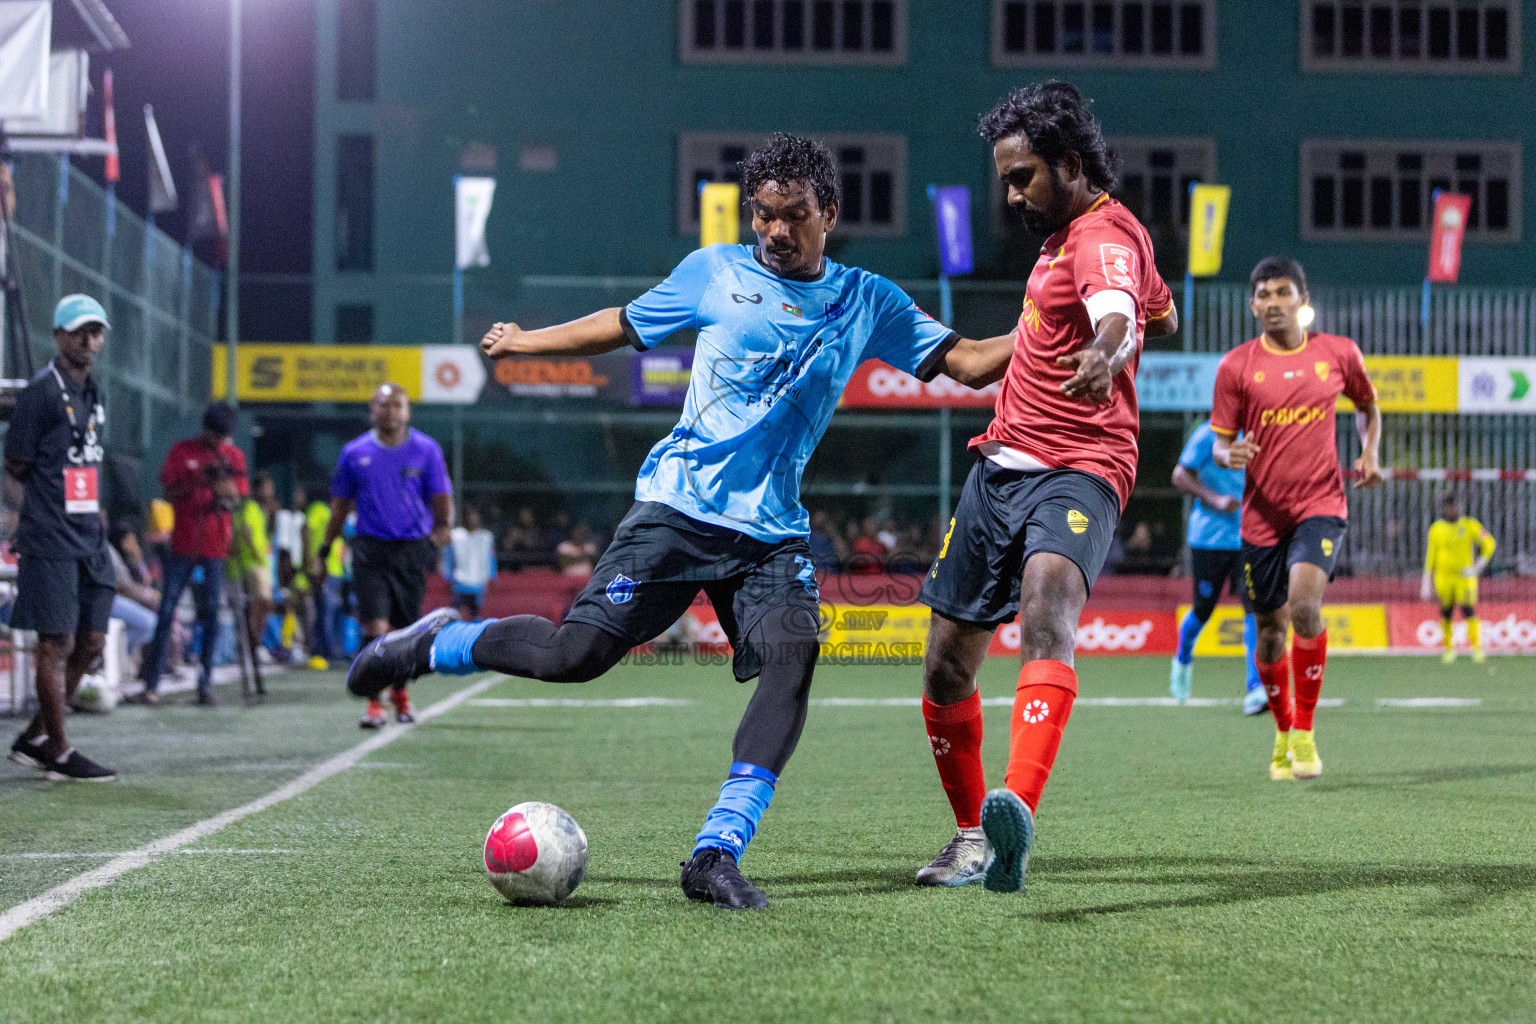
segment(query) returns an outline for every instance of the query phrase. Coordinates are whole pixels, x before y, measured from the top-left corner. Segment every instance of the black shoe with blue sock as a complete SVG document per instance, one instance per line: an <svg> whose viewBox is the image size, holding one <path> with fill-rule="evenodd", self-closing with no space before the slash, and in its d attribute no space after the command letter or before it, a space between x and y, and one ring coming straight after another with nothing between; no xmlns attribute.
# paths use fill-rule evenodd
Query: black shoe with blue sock
<svg viewBox="0 0 1536 1024"><path fill-rule="evenodd" d="M459 615L454 609L446 608L433 611L411 625L379 637L365 646L355 659L348 673L347 684L350 693L374 700L387 688L404 684L433 671L449 671L444 668L434 666L432 655L436 639L450 624L458 624ZM464 660L470 662L471 666L467 671L475 671L465 649ZM470 629L483 629L485 624L473 624Z"/></svg>
<svg viewBox="0 0 1536 1024"><path fill-rule="evenodd" d="M739 870L739 862L773 796L778 776L768 769L745 762L735 762L730 767L728 777L698 836L692 858L682 864L681 884L688 898L711 903L724 909L760 909L769 905L766 896L746 879Z"/></svg>

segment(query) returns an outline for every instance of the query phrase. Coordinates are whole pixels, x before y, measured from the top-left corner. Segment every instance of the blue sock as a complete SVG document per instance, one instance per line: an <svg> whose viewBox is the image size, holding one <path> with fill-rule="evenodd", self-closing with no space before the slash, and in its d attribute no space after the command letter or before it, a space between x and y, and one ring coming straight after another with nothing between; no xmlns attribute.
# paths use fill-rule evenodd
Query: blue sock
<svg viewBox="0 0 1536 1024"><path fill-rule="evenodd" d="M1206 623L1196 618L1193 608L1186 613L1180 624L1178 644L1175 659L1182 665L1191 664L1195 643Z"/></svg>
<svg viewBox="0 0 1536 1024"><path fill-rule="evenodd" d="M433 672L452 675L470 674L479 670L473 659L472 650L476 641L493 620L487 620L475 623L452 622L443 627L434 638L430 654L430 667Z"/></svg>
<svg viewBox="0 0 1536 1024"><path fill-rule="evenodd" d="M778 777L767 769L744 762L731 763L728 778L721 788L719 799L709 813L697 837L694 855L703 849L714 848L731 853L739 864L746 847L755 834L759 823L771 800Z"/></svg>
<svg viewBox="0 0 1536 1024"><path fill-rule="evenodd" d="M1262 685L1258 673L1255 655L1257 636L1256 616L1250 613L1244 616L1244 641L1246 664L1246 687L1247 691L1255 690Z"/></svg>

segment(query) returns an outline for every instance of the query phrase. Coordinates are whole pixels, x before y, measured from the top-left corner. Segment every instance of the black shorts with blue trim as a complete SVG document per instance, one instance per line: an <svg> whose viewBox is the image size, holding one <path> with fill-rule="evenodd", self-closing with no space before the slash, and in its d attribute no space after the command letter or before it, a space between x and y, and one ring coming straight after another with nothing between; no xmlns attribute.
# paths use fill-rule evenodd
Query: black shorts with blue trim
<svg viewBox="0 0 1536 1024"><path fill-rule="evenodd" d="M591 624L636 645L651 641L675 623L703 591L713 605L723 629L734 650L733 669L737 681L749 681L761 672L761 654L745 641L767 615L782 616L785 633L816 637L820 623L820 602L812 555L806 538L796 537L768 543L728 528L695 520L659 502L636 502L623 520L565 620Z"/></svg>
<svg viewBox="0 0 1536 1024"><path fill-rule="evenodd" d="M945 617L990 629L1014 618L1018 611L1024 565L1031 556L1044 551L1062 555L1077 564L1090 591L1109 553L1121 513L1118 495L1108 482L1095 474L1067 469L1032 472L1005 468L980 457L969 474L939 554L923 583L918 600Z"/></svg>
<svg viewBox="0 0 1536 1024"><path fill-rule="evenodd" d="M1244 542L1242 551L1244 576L1248 599L1253 611L1259 614L1271 613L1288 602L1290 567L1300 561L1323 568L1332 582L1343 539L1347 530L1347 521L1341 517L1315 516L1303 520L1274 545L1260 547Z"/></svg>
<svg viewBox="0 0 1536 1024"><path fill-rule="evenodd" d="M1192 606L1198 620L1203 622L1209 619L1219 601L1225 586L1230 594L1241 599L1246 612L1251 612L1243 570L1242 549L1214 549L1191 547Z"/></svg>

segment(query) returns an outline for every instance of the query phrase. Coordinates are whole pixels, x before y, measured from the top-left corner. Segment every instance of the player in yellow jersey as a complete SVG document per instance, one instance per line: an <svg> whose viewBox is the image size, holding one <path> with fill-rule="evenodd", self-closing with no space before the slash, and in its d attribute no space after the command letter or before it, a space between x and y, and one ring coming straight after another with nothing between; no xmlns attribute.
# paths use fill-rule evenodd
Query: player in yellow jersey
<svg viewBox="0 0 1536 1024"><path fill-rule="evenodd" d="M1496 546L1494 538L1478 520L1463 515L1459 498L1448 494L1442 501L1442 517L1432 524L1429 531L1421 592L1422 599L1427 600L1436 595L1440 603L1445 649L1442 659L1447 665L1454 662L1456 656L1452 617L1456 606L1461 608L1474 661L1480 663L1486 659L1480 641L1480 621L1477 615L1478 578L1490 561Z"/></svg>

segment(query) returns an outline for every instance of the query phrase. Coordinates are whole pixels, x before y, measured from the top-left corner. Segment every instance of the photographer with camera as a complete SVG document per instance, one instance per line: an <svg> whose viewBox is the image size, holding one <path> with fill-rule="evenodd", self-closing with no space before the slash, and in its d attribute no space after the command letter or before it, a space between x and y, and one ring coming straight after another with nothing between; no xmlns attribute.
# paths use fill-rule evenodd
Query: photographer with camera
<svg viewBox="0 0 1536 1024"><path fill-rule="evenodd" d="M218 609L233 532L232 512L249 491L245 456L230 440L238 413L227 404L215 403L206 408L201 435L175 443L167 455L158 478L175 513L169 553L164 561L162 594L154 636L146 653L145 688L139 702L155 705L164 652L180 596L199 568L202 581L193 583L198 620L202 624L201 671L198 680L198 704L213 704L211 690L213 658L218 632Z"/></svg>

